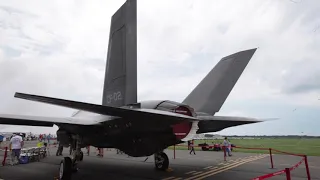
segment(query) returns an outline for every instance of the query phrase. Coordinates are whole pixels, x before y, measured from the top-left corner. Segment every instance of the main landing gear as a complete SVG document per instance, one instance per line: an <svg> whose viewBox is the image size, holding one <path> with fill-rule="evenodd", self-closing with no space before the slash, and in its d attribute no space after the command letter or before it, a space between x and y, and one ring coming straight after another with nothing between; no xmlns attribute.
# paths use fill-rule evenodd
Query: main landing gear
<svg viewBox="0 0 320 180"><path fill-rule="evenodd" d="M65 158L61 161L59 171L59 180L71 180L72 170L73 164L72 166L72 161L70 157L63 157Z"/></svg>
<svg viewBox="0 0 320 180"><path fill-rule="evenodd" d="M77 162L82 161L83 159L83 152L82 152L79 144L77 140L76 143L76 147L72 146L73 151L72 152L72 158L68 157L64 157L64 159L60 162L59 173L59 180L71 180L71 177L73 172L77 172L78 170L77 166Z"/></svg>
<svg viewBox="0 0 320 180"><path fill-rule="evenodd" d="M165 155L167 154L163 152L159 152L155 154L154 155L155 163L155 167L157 170L161 170L164 171L168 169L169 165L169 159L167 155Z"/></svg>

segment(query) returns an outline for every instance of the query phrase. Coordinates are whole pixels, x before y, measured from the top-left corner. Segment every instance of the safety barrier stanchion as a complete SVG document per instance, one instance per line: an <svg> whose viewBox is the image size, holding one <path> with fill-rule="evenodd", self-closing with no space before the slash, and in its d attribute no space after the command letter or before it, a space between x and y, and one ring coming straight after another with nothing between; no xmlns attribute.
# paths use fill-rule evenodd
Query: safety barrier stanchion
<svg viewBox="0 0 320 180"><path fill-rule="evenodd" d="M176 146L174 144L174 159L176 159Z"/></svg>
<svg viewBox="0 0 320 180"><path fill-rule="evenodd" d="M291 180L290 169L289 168L285 168L286 175L286 179L289 180Z"/></svg>
<svg viewBox="0 0 320 180"><path fill-rule="evenodd" d="M5 151L4 158L2 162L3 167L4 166L7 158L7 155L8 147L5 147Z"/></svg>
<svg viewBox="0 0 320 180"><path fill-rule="evenodd" d="M308 180L311 180L309 169L307 157L308 156L304 155L304 158L306 170L307 174Z"/></svg>
<svg viewBox="0 0 320 180"><path fill-rule="evenodd" d="M272 150L273 149L269 148L270 159L271 165L272 170L274 167L272 154Z"/></svg>

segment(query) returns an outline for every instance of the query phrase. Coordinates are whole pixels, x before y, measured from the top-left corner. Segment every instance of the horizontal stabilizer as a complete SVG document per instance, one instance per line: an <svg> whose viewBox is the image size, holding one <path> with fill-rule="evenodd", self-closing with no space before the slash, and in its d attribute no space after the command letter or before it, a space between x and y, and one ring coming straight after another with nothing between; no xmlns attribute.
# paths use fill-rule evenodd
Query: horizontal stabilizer
<svg viewBox="0 0 320 180"><path fill-rule="evenodd" d="M224 129L229 127L241 125L250 124L254 123L263 122L263 120L261 120L253 118L242 117L222 116L198 116L197 118L200 120L198 124L199 130L198 128L197 134L204 133L212 132L216 132Z"/></svg>

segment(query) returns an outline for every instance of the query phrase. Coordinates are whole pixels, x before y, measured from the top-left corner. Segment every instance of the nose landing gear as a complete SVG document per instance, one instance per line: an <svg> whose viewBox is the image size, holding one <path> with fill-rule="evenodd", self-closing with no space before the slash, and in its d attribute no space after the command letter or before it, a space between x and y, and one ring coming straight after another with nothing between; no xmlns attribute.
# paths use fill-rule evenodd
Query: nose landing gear
<svg viewBox="0 0 320 180"><path fill-rule="evenodd" d="M72 166L72 161L70 157L63 157L65 158L61 161L59 169L59 180L71 180L72 170L73 164Z"/></svg>
<svg viewBox="0 0 320 180"><path fill-rule="evenodd" d="M77 162L82 161L83 161L83 152L82 152L79 144L77 140L76 143L76 147L73 146L72 149L75 149L72 151L73 155L72 158L68 157L64 157L64 159L60 162L59 173L59 180L71 180L71 177L73 172L77 172L78 170L77 166Z"/></svg>

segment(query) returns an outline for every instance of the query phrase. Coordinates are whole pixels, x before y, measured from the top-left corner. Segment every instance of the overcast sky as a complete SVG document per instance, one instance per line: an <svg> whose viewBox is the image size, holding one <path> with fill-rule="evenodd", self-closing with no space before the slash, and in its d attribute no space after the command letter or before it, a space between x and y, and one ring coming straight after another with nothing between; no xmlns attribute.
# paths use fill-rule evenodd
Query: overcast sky
<svg viewBox="0 0 320 180"><path fill-rule="evenodd" d="M221 58L235 52L252 48L259 48L220 111L218 115L236 115L263 118L280 118L280 120L225 129L218 133L243 135L248 134L299 134L320 135L320 60L320 0L244 0L240 1L214 0L164 0L160 1L138 0L138 100L165 99L181 102ZM100 104L101 100L111 15L126 1L122 0L57 0L53 1L31 0L27 3L22 0L12 0L8 1L0 1L0 113L10 113L52 116L70 116L74 110L12 98L15 92L29 93ZM32 131L36 133L55 132L57 127L52 128L0 126L0 131Z"/></svg>

